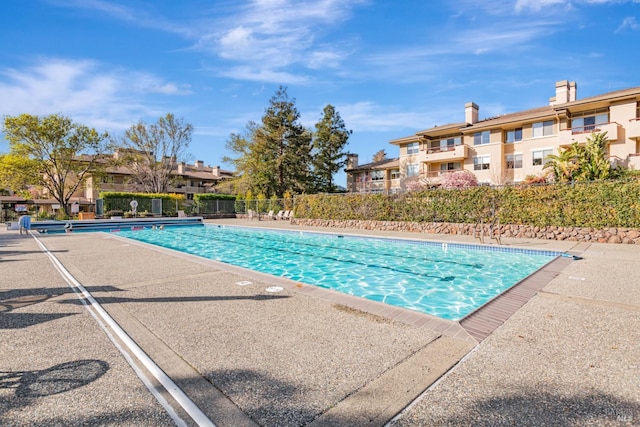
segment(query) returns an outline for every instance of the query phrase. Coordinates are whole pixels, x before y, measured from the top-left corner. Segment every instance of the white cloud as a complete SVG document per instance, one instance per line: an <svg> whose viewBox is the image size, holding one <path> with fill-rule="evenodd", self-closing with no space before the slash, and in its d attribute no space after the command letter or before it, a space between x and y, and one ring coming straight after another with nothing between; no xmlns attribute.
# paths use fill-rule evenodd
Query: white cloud
<svg viewBox="0 0 640 427"><path fill-rule="evenodd" d="M623 21L619 27L617 28L616 32L620 32L626 29L631 29L629 30L635 31L640 30L640 25L637 21L635 17L625 17Z"/></svg>
<svg viewBox="0 0 640 427"><path fill-rule="evenodd" d="M108 14L122 20L134 20L135 14L133 10L124 6L100 0L45 0L49 3L58 7L88 9Z"/></svg>
<svg viewBox="0 0 640 427"><path fill-rule="evenodd" d="M230 31L221 38L219 43L221 48L220 53L222 57L230 59L242 58L246 56L254 53L256 42L255 38L252 37L252 31L242 26L238 26Z"/></svg>
<svg viewBox="0 0 640 427"><path fill-rule="evenodd" d="M308 59L307 66L312 69L331 68L338 68L344 58L344 54L337 51L325 50L318 50L309 54Z"/></svg>
<svg viewBox="0 0 640 427"><path fill-rule="evenodd" d="M375 75L381 80L392 79L397 82L412 83L430 81L436 76L440 81L443 67L453 71L471 69L478 66L485 66L488 60L497 65L500 58L515 57L520 60L523 52L536 46L538 40L551 34L557 27L555 20L545 19L543 20L531 20L525 23L517 22L515 24L505 23L499 26L487 25L478 26L468 25L445 38L438 39L437 43L424 42L422 46L415 45L405 46L392 46L384 51L380 51L362 58L367 66L361 68L367 70L376 69Z"/></svg>
<svg viewBox="0 0 640 427"><path fill-rule="evenodd" d="M386 131L408 129L415 129L417 124L425 122L425 115L414 111L398 111L398 108L393 106L382 106L369 101L363 101L352 104L340 105L336 107L348 128L358 132L381 131Z"/></svg>
<svg viewBox="0 0 640 427"><path fill-rule="evenodd" d="M230 135L230 131L228 127L204 126L194 126L194 135L208 136L223 137L227 137Z"/></svg>
<svg viewBox="0 0 640 427"><path fill-rule="evenodd" d="M187 39L195 41L190 49L211 54L236 64L232 67L233 73L223 72L224 77L278 83L288 83L307 80L303 70L335 69L340 67L345 58L348 41L326 42L331 35L331 30L351 17L355 6L366 3L370 0L253 0L246 2L215 4L197 11L185 8L185 17L164 18L154 8L141 6L137 3L114 3L103 0L45 0L60 7L83 9L124 21L128 24L180 34ZM286 82L279 79L285 76Z"/></svg>
<svg viewBox="0 0 640 427"><path fill-rule="evenodd" d="M535 12L539 12L559 5L563 5L569 8L573 8L583 4L591 5L608 4L631 3L639 3L639 0L517 0L515 6L515 11L520 12L528 10Z"/></svg>
<svg viewBox="0 0 640 427"><path fill-rule="evenodd" d="M268 83L275 82L286 85L291 84L304 84L308 82L308 78L302 75L266 68L250 66L238 66L216 71L221 76L239 80L243 80Z"/></svg>
<svg viewBox="0 0 640 427"><path fill-rule="evenodd" d="M251 69L250 80L268 81L284 83L280 80L266 80L270 78L278 79L284 74L290 82L294 80L291 69L315 69L339 67L344 59L345 40L335 44L322 41L329 29L350 18L354 6L363 0L309 0L305 1L283 0L255 0L236 9L230 14L205 27L221 28L217 33L203 30L194 48L211 52L223 58L237 63L240 69ZM224 73L226 77L241 78L247 73L235 74ZM305 75L297 78L305 82Z"/></svg>
<svg viewBox="0 0 640 427"><path fill-rule="evenodd" d="M46 58L27 68L22 69L8 68L0 69L0 91L3 95L0 99L0 115L16 115L25 113L40 115L59 113L66 115L83 124L103 130L120 130L128 127L141 118L150 117L158 117L166 113L165 109L154 106L159 103L151 99L155 94L172 95L189 93L187 88L171 82L167 82L150 74L118 69L106 69L104 65L90 60L70 60Z"/></svg>
<svg viewBox="0 0 640 427"><path fill-rule="evenodd" d="M570 4L570 2L566 0L517 0L515 6L515 12L521 12L527 10L538 12L547 8L552 7L557 5Z"/></svg>
<svg viewBox="0 0 640 427"><path fill-rule="evenodd" d="M188 25L180 25L153 12L151 8L144 9L113 3L115 2L100 0L44 0L55 6L83 10L87 10L111 16L112 17L139 27L151 28L174 33L181 34L185 36L194 36L193 29Z"/></svg>

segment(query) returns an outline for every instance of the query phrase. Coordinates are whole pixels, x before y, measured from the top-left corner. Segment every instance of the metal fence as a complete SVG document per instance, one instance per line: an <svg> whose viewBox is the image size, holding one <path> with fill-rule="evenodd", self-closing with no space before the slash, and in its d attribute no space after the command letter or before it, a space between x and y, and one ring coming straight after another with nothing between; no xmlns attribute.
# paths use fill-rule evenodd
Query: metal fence
<svg viewBox="0 0 640 427"><path fill-rule="evenodd" d="M228 215L236 213L236 201L232 200L216 199L214 200L201 200L192 204L191 209L191 213L207 216L211 215L213 216L224 215Z"/></svg>
<svg viewBox="0 0 640 427"><path fill-rule="evenodd" d="M237 200L234 202L234 211L238 214L244 214L251 210L260 214L272 212L276 214L281 211L293 210L294 204L294 199L254 199L252 200Z"/></svg>

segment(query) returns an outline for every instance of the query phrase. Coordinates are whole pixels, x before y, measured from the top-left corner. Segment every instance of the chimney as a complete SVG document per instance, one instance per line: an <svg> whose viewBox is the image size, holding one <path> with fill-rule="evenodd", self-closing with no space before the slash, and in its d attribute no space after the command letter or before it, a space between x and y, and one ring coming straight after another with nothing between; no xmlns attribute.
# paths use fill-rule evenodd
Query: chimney
<svg viewBox="0 0 640 427"><path fill-rule="evenodd" d="M470 124L474 124L478 122L478 120L479 106L473 102L469 102L465 104L465 119L466 123Z"/></svg>
<svg viewBox="0 0 640 427"><path fill-rule="evenodd" d="M182 162L178 163L178 174L184 174L185 172L185 162Z"/></svg>
<svg viewBox="0 0 640 427"><path fill-rule="evenodd" d="M202 171L204 166L204 162L201 160L196 160L194 164L195 168L200 171Z"/></svg>
<svg viewBox="0 0 640 427"><path fill-rule="evenodd" d="M550 105L554 105L563 104L569 102L570 98L570 86L568 80L566 80L556 82L556 93L554 98L550 98Z"/></svg>
<svg viewBox="0 0 640 427"><path fill-rule="evenodd" d="M575 81L569 83L569 102L575 101L577 98L577 84Z"/></svg>
<svg viewBox="0 0 640 427"><path fill-rule="evenodd" d="M358 165L358 154L348 154L347 161L347 169L352 169L357 167Z"/></svg>
<svg viewBox="0 0 640 427"><path fill-rule="evenodd" d="M221 176L220 175L220 166L217 166L212 168L212 174L217 177Z"/></svg>

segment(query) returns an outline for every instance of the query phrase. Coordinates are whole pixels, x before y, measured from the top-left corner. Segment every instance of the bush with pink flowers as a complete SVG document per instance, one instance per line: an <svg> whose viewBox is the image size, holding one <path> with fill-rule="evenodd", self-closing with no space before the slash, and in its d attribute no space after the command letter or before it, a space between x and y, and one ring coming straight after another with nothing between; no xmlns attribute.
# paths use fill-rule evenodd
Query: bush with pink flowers
<svg viewBox="0 0 640 427"><path fill-rule="evenodd" d="M441 188L446 189L467 188L474 187L478 186L478 182L477 178L474 173L467 170L462 170L449 173L441 175Z"/></svg>

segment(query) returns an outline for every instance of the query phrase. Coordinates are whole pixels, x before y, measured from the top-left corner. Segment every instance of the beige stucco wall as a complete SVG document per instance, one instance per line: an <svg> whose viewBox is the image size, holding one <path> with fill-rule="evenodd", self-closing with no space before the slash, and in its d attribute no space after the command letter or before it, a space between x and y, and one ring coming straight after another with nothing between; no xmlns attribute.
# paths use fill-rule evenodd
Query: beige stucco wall
<svg viewBox="0 0 640 427"><path fill-rule="evenodd" d="M610 122L614 122L619 124L622 126L618 132L618 139L614 141L610 139L609 153L613 160L620 162L625 165L629 162L629 153L635 153L637 148L635 139L629 138L625 130L624 126L628 126L631 120L636 118L637 105L636 102L624 102L626 103L615 104L610 106Z"/></svg>

